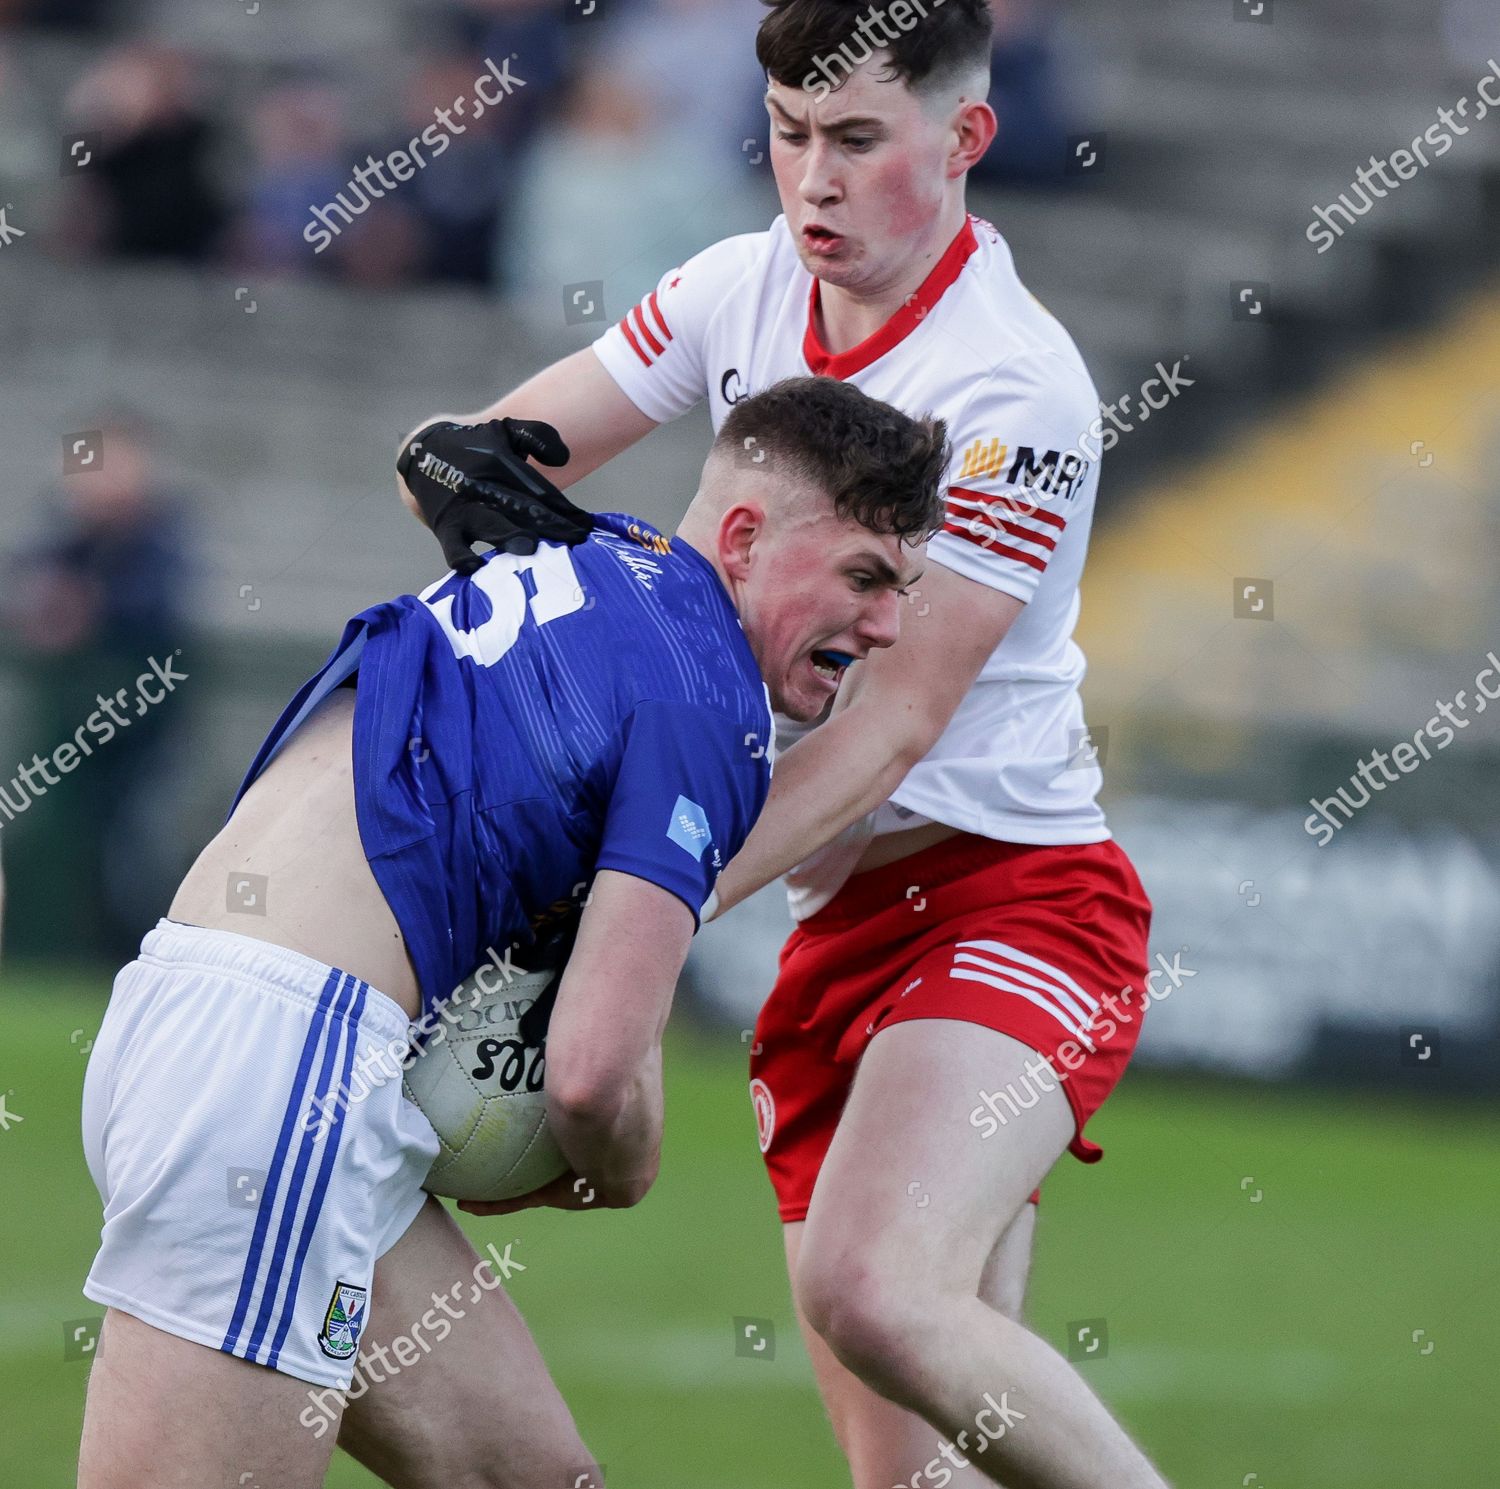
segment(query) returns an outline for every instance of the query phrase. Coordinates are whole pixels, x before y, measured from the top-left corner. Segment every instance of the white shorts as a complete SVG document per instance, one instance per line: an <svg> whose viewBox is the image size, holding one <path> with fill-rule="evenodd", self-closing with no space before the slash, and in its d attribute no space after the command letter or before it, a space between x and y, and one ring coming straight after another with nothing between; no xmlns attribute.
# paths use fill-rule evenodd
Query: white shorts
<svg viewBox="0 0 1500 1489"><path fill-rule="evenodd" d="M427 1119L402 1093L399 1067L410 1025L399 1004L353 976L291 951L240 935L162 920L144 939L140 955L120 971L87 1068L82 1100L85 1158L105 1206L101 1245L83 1290L90 1300L128 1312L170 1333L318 1384L346 1389L350 1383L377 1258L398 1241L425 1202L422 1186L440 1145Z"/></svg>

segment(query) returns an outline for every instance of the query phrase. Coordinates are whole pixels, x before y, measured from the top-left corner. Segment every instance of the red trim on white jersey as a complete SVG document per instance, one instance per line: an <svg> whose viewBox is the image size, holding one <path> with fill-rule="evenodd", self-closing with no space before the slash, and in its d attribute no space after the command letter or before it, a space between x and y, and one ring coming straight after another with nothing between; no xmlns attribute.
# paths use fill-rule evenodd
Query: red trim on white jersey
<svg viewBox="0 0 1500 1489"><path fill-rule="evenodd" d="M1097 801L1099 768L1077 757L1084 719L1078 692L1085 660L1071 638L1079 602L1077 588L1097 496L1099 460L1080 461L1072 448L1099 413L1098 394L1068 333L1021 283L1005 240L981 218L956 212L953 231L920 273L917 292L862 344L840 353L817 309L834 320L840 291L818 285L784 216L762 233L738 234L710 246L656 284L673 339L666 341L649 299L594 343L600 363L634 405L656 424L675 419L706 397L715 427L721 429L736 399L807 371L839 378L916 417L930 411L946 419L953 452L942 477L947 528L932 535L928 562L1026 605L1024 616L983 666L933 747L904 777L888 804L800 864L790 882L795 917L811 915L839 889L866 839L930 819L997 841L1037 846L1104 842L1110 835ZM1021 1004L976 981L959 981L955 990ZM1028 1005L1027 1015L1064 1035L1048 1016ZM1079 976L1067 958L1047 957Z"/></svg>
<svg viewBox="0 0 1500 1489"><path fill-rule="evenodd" d="M654 289L646 299L637 304L619 323L619 328L643 365L650 367L673 337L658 304L657 293ZM649 306L659 339L645 313ZM649 352L641 344L643 339Z"/></svg>
<svg viewBox="0 0 1500 1489"><path fill-rule="evenodd" d="M832 354L824 347L816 329L820 300L820 282L815 276L811 286L807 321L803 345L804 360L812 374L842 379L852 376L880 358L911 334L954 282L969 258L979 248L970 217L966 219L961 229L919 287L884 324L864 340L845 352Z"/></svg>
<svg viewBox="0 0 1500 1489"><path fill-rule="evenodd" d="M1005 494L989 495L953 485L949 490L943 531L997 554L1023 563L1041 572L1045 571L1050 554L1056 547L1057 537L1066 526L1066 518ZM1024 549L1000 541L1001 533L1032 546ZM1046 532L1047 527L1055 529L1057 534Z"/></svg>

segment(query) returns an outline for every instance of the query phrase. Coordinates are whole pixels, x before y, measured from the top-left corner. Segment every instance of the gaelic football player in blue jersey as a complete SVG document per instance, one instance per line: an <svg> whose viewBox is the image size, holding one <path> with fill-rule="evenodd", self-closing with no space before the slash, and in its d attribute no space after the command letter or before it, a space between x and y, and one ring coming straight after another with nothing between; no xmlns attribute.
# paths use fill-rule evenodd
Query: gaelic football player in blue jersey
<svg viewBox="0 0 1500 1489"><path fill-rule="evenodd" d="M108 1310L87 1397L78 1480L83 1489L201 1489L250 1483L296 1489L321 1485L335 1441L394 1486L565 1485L590 1457L519 1315L502 1290L467 1287L478 1258L449 1212L421 1189L438 1140L393 1078L319 1119L356 1064L436 1008L494 947L525 955L548 908L591 884L550 1020L547 1063L548 1118L572 1172L533 1199L577 1209L579 1176L601 1206L635 1205L656 1178L662 1122L660 1041L676 979L719 871L744 842L769 790L773 710L807 721L825 710L850 662L896 640L901 591L920 574L924 539L942 520L937 484L947 458L945 430L830 380L796 379L742 402L717 436L694 499L673 539L619 513L589 519L553 491L563 539L473 558L422 592L370 607L350 622L328 663L293 699L252 765L226 826L201 854L164 918L119 976L85 1078L85 1154L105 1205L102 1242L84 1291ZM448 472L428 464L439 508ZM554 432L531 424L518 437L546 443Z"/></svg>

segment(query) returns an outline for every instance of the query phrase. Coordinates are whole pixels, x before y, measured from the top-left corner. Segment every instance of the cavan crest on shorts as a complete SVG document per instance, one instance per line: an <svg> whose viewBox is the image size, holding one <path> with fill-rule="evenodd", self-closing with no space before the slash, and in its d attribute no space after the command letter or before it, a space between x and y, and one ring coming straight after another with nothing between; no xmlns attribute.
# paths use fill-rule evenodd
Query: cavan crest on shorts
<svg viewBox="0 0 1500 1489"><path fill-rule="evenodd" d="M367 1289L339 1281L335 1285L318 1338L318 1344L323 1353L333 1359L346 1360L355 1354L364 1320L367 1300Z"/></svg>

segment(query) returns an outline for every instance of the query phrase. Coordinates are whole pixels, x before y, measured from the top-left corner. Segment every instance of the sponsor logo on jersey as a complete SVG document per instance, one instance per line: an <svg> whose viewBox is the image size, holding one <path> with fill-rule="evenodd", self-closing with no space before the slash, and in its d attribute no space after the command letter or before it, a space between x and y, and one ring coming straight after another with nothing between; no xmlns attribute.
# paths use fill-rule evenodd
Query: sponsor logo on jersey
<svg viewBox="0 0 1500 1489"><path fill-rule="evenodd" d="M356 1352L365 1317L368 1289L340 1281L335 1284L317 1340L323 1353L333 1359L344 1360L351 1358Z"/></svg>
<svg viewBox="0 0 1500 1489"><path fill-rule="evenodd" d="M739 369L731 367L723 373L720 383L721 399L730 405L737 404L750 396L750 391L741 381Z"/></svg>
<svg viewBox="0 0 1500 1489"><path fill-rule="evenodd" d="M659 532L637 521L632 521L627 527L627 536L640 545L652 552L662 555L670 554L670 541Z"/></svg>
<svg viewBox="0 0 1500 1489"><path fill-rule="evenodd" d="M704 808L680 794L676 799L667 833L668 838L700 861L712 835Z"/></svg>
<svg viewBox="0 0 1500 1489"><path fill-rule="evenodd" d="M750 1082L750 1094L757 1123L759 1146L762 1153L767 1152L773 1139L775 1127L775 1103L771 1091L764 1081L757 1077Z"/></svg>
<svg viewBox="0 0 1500 1489"><path fill-rule="evenodd" d="M1017 450L1006 479L1009 483L1022 485L1042 492L1047 495L1060 495L1064 500L1071 499L1089 469L1089 462L1072 451L1064 453L1053 450L1038 452L1031 447L1021 446Z"/></svg>
<svg viewBox="0 0 1500 1489"><path fill-rule="evenodd" d="M987 439L980 437L964 449L955 481L1002 478L1009 484L1018 484L1046 494L1071 499L1089 468L1089 463L1073 451L1039 450L1029 446L1012 447L997 437Z"/></svg>
<svg viewBox="0 0 1500 1489"><path fill-rule="evenodd" d="M1009 450L1008 444L1003 443L996 437L987 441L982 438L977 439L964 450L961 467L955 479L959 480L1000 475Z"/></svg>

